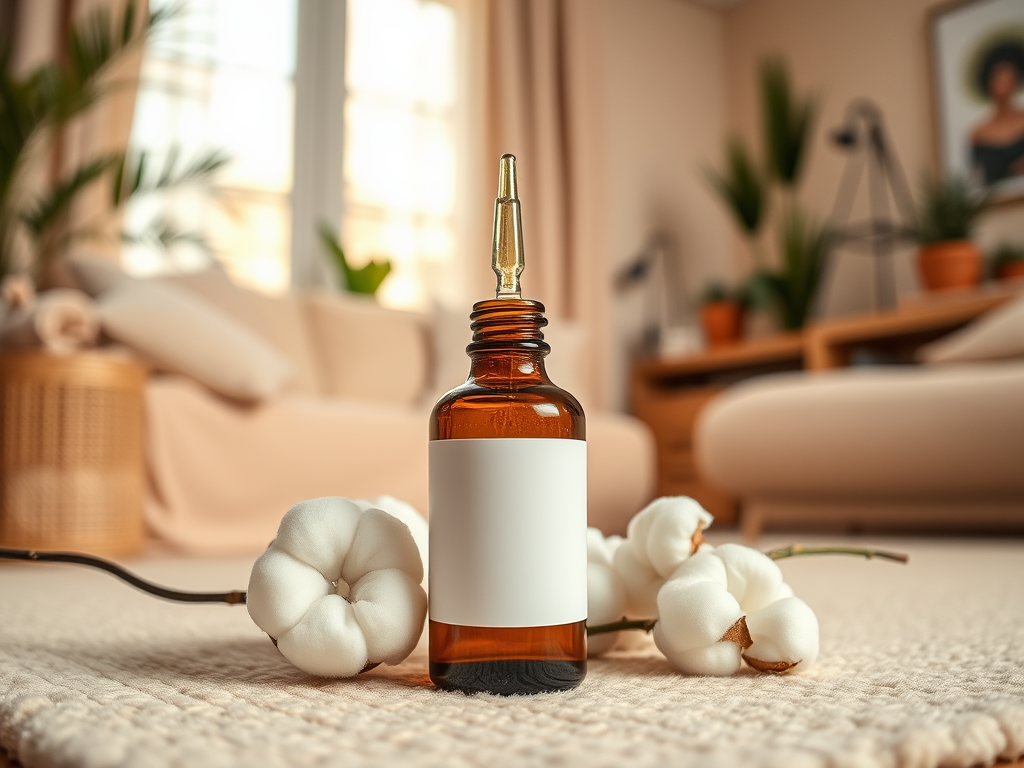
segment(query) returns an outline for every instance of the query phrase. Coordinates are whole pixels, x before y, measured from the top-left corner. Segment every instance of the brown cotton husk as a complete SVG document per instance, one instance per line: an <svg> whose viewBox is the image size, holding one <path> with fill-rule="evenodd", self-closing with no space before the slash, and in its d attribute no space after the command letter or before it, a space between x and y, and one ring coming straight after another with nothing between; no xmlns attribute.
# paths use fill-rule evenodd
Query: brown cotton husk
<svg viewBox="0 0 1024 768"><path fill-rule="evenodd" d="M763 661L744 654L741 656L747 664L758 671L767 673L780 674L786 673L798 665L801 661L791 662L782 661L776 662Z"/></svg>
<svg viewBox="0 0 1024 768"><path fill-rule="evenodd" d="M691 539L691 555L695 554L699 548L705 541L702 528L698 527L695 531Z"/></svg>
<svg viewBox="0 0 1024 768"><path fill-rule="evenodd" d="M753 643L752 639L747 626L745 617L741 616L720 638L719 642L733 642L742 649L749 648Z"/></svg>

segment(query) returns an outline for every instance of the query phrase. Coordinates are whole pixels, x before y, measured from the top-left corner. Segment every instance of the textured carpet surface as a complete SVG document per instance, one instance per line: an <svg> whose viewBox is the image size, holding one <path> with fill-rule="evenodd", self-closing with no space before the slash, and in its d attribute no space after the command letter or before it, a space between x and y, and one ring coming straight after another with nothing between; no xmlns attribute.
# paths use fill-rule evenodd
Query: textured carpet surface
<svg viewBox="0 0 1024 768"><path fill-rule="evenodd" d="M0 744L27 767L40 766L404 765L409 766L541 765L634 766L969 766L1024 755L1024 542L889 542L912 553L910 567L840 558L807 558L781 563L789 581L819 614L823 647L818 665L799 677L744 675L727 679L684 678L650 647L593 662L586 683L576 691L524 698L471 697L431 689L423 650L398 667L377 669L356 679L333 682L312 678L289 666L241 608L175 605L147 597L100 573L64 566L0 565ZM163 559L132 564L144 575L185 588L224 589L245 586L249 562Z"/></svg>

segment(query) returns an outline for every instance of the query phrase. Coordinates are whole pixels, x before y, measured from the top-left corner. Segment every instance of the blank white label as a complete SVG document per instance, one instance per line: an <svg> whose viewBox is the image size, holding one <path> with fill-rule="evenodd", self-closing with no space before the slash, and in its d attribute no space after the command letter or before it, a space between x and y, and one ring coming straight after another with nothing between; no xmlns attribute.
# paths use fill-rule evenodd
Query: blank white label
<svg viewBox="0 0 1024 768"><path fill-rule="evenodd" d="M429 452L430 492L429 584L430 618L453 625L492 627L526 627L558 625L584 620L587 614L586 485L586 442L568 439L497 438L430 441Z"/></svg>

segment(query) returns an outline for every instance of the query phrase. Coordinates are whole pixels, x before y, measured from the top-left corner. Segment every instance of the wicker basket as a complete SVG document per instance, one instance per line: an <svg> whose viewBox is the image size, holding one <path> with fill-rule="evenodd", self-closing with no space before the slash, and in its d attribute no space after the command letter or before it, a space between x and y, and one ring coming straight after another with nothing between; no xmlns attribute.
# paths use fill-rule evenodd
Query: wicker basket
<svg viewBox="0 0 1024 768"><path fill-rule="evenodd" d="M0 354L0 546L53 550L77 550L103 554L137 552L143 545L143 387L146 369L134 362L96 352L57 356L37 351Z"/></svg>

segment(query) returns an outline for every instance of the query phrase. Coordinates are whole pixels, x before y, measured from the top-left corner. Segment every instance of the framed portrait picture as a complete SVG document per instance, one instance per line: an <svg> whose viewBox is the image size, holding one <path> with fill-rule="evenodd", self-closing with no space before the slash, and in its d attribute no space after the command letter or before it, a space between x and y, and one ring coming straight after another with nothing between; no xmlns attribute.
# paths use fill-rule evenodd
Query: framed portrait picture
<svg viewBox="0 0 1024 768"><path fill-rule="evenodd" d="M967 0L940 7L931 16L931 45L940 156L943 173L963 175L989 190L997 200L1024 196L1024 0Z"/></svg>

